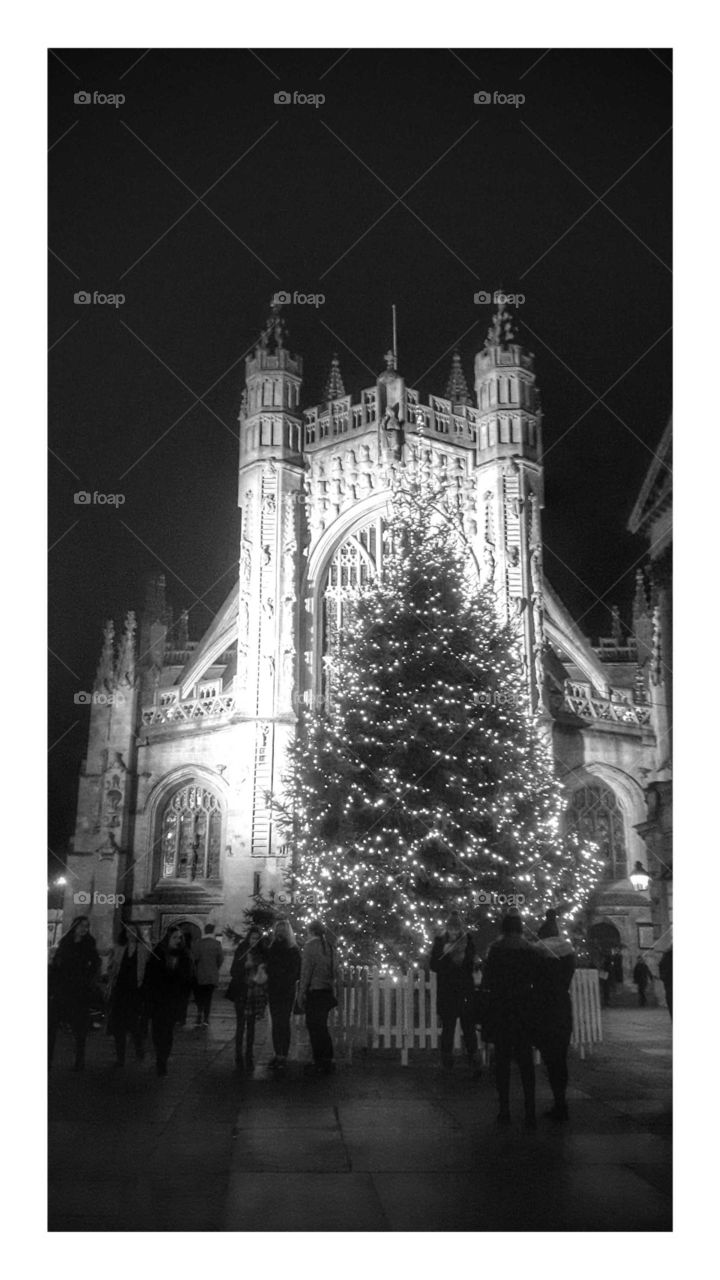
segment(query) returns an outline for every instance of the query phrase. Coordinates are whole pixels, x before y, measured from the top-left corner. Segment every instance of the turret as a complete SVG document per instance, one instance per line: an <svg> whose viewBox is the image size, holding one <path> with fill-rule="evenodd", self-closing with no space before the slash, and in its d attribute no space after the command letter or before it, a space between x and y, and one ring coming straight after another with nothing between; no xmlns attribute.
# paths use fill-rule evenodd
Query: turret
<svg viewBox="0 0 720 1280"><path fill-rule="evenodd" d="M279 305L273 304L265 327L252 355L246 358L246 383L240 415L240 470L255 462L270 459L298 462L301 454L301 435L300 396L302 384L302 358L292 355L286 345L286 328Z"/></svg>
<svg viewBox="0 0 720 1280"><path fill-rule="evenodd" d="M505 456L522 456L537 461L541 458L540 405L535 383L534 358L516 340L510 315L500 308L494 317L482 351L477 354L475 362L475 386L478 408L482 415L478 430L478 463Z"/></svg>

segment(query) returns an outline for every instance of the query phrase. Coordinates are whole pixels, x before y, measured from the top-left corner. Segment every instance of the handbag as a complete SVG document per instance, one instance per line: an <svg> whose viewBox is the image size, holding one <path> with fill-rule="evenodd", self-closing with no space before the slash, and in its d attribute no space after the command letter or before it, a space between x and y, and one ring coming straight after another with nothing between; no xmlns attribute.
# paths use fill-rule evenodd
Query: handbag
<svg viewBox="0 0 720 1280"><path fill-rule="evenodd" d="M260 963L255 971L253 978L254 985L261 987L267 986L268 981L268 973L266 965L264 963Z"/></svg>

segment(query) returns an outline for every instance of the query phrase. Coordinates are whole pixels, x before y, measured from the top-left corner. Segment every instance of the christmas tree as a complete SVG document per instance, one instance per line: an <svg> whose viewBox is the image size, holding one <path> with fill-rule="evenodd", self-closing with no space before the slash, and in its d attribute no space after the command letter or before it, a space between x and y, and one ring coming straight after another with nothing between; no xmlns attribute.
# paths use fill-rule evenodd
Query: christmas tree
<svg viewBox="0 0 720 1280"><path fill-rule="evenodd" d="M581 909L597 877L598 864L592 849L561 833L563 804L546 731L529 709L526 682L515 632L499 621L494 597L481 590L459 519L436 503L431 508L407 482L393 494L386 532L382 575L358 592L337 650L326 658L328 689L323 708L303 714L290 753L281 814L294 852L290 883L300 923L320 915L332 931L346 960L394 965L412 962L425 953L450 909L460 910L470 921L497 917L499 908L515 901L540 918L546 906L560 905L569 920Z"/></svg>

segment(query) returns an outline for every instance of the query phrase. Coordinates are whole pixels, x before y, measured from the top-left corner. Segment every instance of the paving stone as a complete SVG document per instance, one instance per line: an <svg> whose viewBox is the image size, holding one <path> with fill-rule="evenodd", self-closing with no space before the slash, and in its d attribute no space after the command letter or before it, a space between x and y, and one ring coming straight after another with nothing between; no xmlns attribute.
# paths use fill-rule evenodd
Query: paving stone
<svg viewBox="0 0 720 1280"><path fill-rule="evenodd" d="M343 1174L321 1173L248 1173L235 1171L231 1177L225 1209L224 1229L231 1231L314 1231L355 1232L388 1230L389 1226L371 1176L364 1173L348 1172Z"/></svg>
<svg viewBox="0 0 720 1280"><path fill-rule="evenodd" d="M234 1143L231 1166L234 1170L267 1172L274 1171L321 1171L341 1173L350 1169L346 1148L338 1131L331 1132L324 1128L311 1128L306 1126L301 1129L277 1129L260 1132L253 1130L239 1131Z"/></svg>

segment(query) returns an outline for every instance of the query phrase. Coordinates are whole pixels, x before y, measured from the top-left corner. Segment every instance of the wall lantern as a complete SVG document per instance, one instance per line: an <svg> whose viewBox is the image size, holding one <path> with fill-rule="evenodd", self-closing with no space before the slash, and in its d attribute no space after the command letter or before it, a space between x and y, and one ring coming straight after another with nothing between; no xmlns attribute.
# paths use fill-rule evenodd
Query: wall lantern
<svg viewBox="0 0 720 1280"><path fill-rule="evenodd" d="M629 877L634 890L641 892L648 890L650 881L650 876L639 860L635 862L634 868Z"/></svg>

